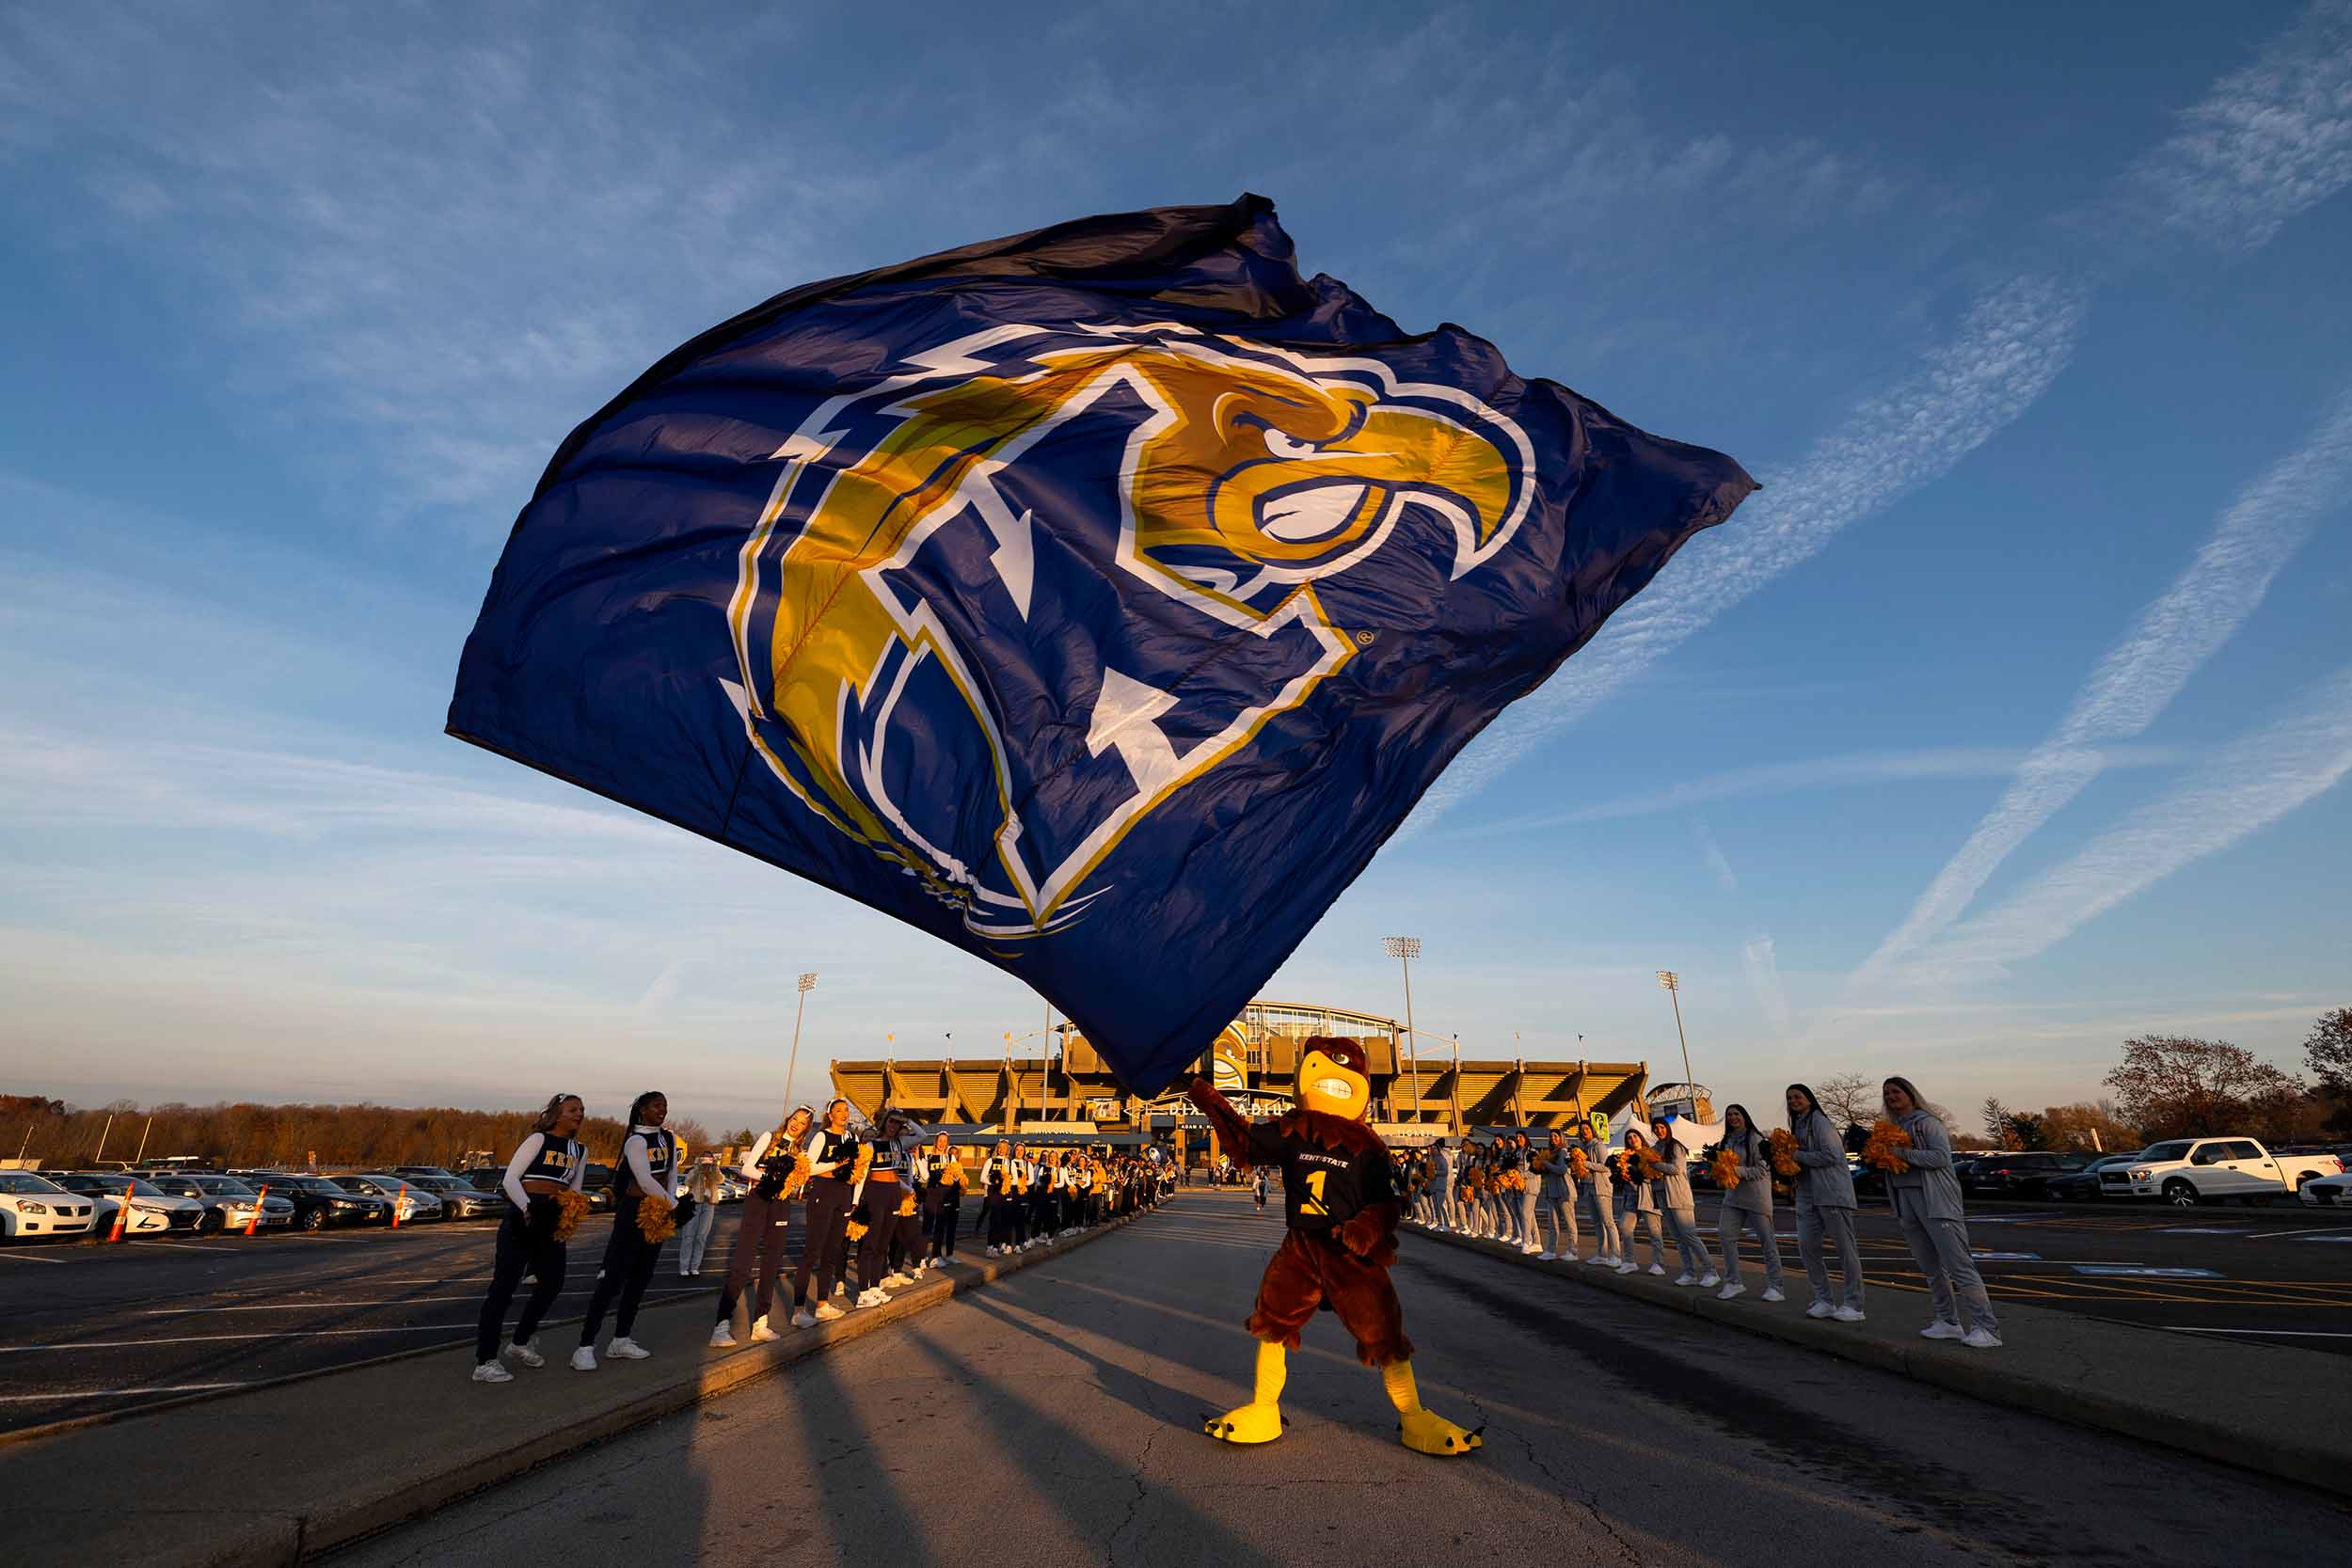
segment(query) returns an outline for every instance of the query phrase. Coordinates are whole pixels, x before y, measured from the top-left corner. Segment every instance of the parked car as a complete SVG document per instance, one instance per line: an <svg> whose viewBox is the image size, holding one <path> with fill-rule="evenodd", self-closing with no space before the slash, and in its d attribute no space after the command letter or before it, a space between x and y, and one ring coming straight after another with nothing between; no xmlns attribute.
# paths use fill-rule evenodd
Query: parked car
<svg viewBox="0 0 2352 1568"><path fill-rule="evenodd" d="M95 1206L91 1199L28 1171L0 1171L0 1241L76 1235L86 1233L92 1227Z"/></svg>
<svg viewBox="0 0 2352 1568"><path fill-rule="evenodd" d="M255 1221L258 1205L259 1229L285 1229L294 1222L294 1207L291 1201L274 1193L265 1197L243 1180L227 1176L161 1172L145 1178L152 1186L172 1196L193 1199L203 1205L205 1211L197 1227L200 1233L244 1230Z"/></svg>
<svg viewBox="0 0 2352 1568"><path fill-rule="evenodd" d="M2066 1201L2099 1200L2104 1195L2100 1177L2106 1169L2126 1167L2142 1157L2139 1151L2104 1155L2093 1159L2080 1170L2049 1178L2044 1183L2042 1196L2052 1199Z"/></svg>
<svg viewBox="0 0 2352 1568"><path fill-rule="evenodd" d="M390 1168L390 1174L410 1178L431 1177L456 1180L457 1174L437 1165L399 1165Z"/></svg>
<svg viewBox="0 0 2352 1568"><path fill-rule="evenodd" d="M349 1191L321 1177L272 1171L247 1171L230 1173L258 1186L266 1180L272 1196L283 1196L294 1206L294 1227L312 1233L331 1226L344 1226L389 1222L391 1205L384 1199Z"/></svg>
<svg viewBox="0 0 2352 1568"><path fill-rule="evenodd" d="M2352 1206L2352 1173L2329 1177L2324 1176L2305 1180L2298 1189L2298 1197L2302 1204L2314 1207Z"/></svg>
<svg viewBox="0 0 2352 1568"><path fill-rule="evenodd" d="M444 1216L444 1206L433 1193L405 1177L372 1172L338 1175L327 1179L348 1192L369 1195L384 1199L393 1210L398 1223L406 1224L436 1220Z"/></svg>
<svg viewBox="0 0 2352 1568"><path fill-rule="evenodd" d="M93 1229L112 1230L116 1209L127 1200L132 1211L123 1227L127 1235L196 1230L202 1219L203 1204L166 1193L139 1179L115 1172L49 1172L49 1179L60 1186L89 1196L94 1200ZM148 1222L160 1217L161 1225Z"/></svg>
<svg viewBox="0 0 2352 1568"><path fill-rule="evenodd" d="M410 1172L404 1169L403 1173L411 1182L413 1187L430 1192L441 1201L446 1218L502 1217L506 1206L502 1196L494 1190L485 1192L453 1176L443 1173Z"/></svg>
<svg viewBox="0 0 2352 1568"><path fill-rule="evenodd" d="M2232 1137L2172 1139L2151 1146L2136 1162L2100 1173L2103 1195L2158 1198L2181 1208L2233 1197L2249 1203L2296 1194L2305 1180L2345 1173L2344 1161L2333 1155L2273 1157L2256 1139Z"/></svg>
<svg viewBox="0 0 2352 1568"><path fill-rule="evenodd" d="M2091 1163L2089 1156L2044 1150L1998 1152L1969 1161L1959 1179L1964 1191L1973 1196L1996 1196L2029 1198L2042 1196L2044 1185L2053 1177L2079 1172Z"/></svg>

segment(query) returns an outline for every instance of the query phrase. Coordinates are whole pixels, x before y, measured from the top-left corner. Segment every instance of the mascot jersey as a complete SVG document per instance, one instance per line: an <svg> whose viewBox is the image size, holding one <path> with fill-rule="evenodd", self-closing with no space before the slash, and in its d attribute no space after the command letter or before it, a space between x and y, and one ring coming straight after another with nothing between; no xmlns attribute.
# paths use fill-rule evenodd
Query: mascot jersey
<svg viewBox="0 0 2352 1568"><path fill-rule="evenodd" d="M1274 1121L1248 1124L1247 1163L1279 1172L1284 1193L1286 1224L1294 1230L1332 1232L1369 1208L1395 1201L1391 1172L1384 1145L1367 1128L1313 1111L1295 1110Z"/></svg>

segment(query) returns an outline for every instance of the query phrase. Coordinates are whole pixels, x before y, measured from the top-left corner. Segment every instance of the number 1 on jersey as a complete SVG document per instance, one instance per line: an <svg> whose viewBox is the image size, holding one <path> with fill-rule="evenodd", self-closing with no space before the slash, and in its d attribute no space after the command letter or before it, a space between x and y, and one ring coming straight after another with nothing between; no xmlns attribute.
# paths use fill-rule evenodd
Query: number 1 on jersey
<svg viewBox="0 0 2352 1568"><path fill-rule="evenodd" d="M1302 1215L1327 1215L1328 1212L1322 1201L1324 1188L1328 1172L1318 1170L1307 1174L1305 1180L1309 1195L1300 1207Z"/></svg>

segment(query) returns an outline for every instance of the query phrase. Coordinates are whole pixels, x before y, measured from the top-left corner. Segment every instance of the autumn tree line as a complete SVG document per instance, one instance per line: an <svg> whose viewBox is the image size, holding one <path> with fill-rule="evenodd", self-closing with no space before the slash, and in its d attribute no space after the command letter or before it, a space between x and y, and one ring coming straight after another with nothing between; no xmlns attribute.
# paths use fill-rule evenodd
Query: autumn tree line
<svg viewBox="0 0 2352 1568"><path fill-rule="evenodd" d="M90 1110L40 1096L0 1095L0 1156L29 1158L55 1169L195 1154L227 1168L258 1167L306 1168L314 1158L319 1168L381 1168L404 1164L437 1164L455 1169L473 1163L502 1162L530 1130L538 1109L500 1111L346 1104L338 1105L226 1103L199 1106L173 1102L144 1109L127 1101ZM594 1117L579 1133L592 1159L609 1163L616 1156L625 1130L613 1117ZM673 1117L667 1124L692 1148L707 1147L707 1132L693 1119Z"/></svg>

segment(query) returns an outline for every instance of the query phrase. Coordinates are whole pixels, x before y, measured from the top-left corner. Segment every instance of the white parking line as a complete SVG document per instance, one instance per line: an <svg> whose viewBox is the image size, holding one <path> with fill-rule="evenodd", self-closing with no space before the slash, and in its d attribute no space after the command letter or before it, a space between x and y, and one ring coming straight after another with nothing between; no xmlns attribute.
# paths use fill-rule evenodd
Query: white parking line
<svg viewBox="0 0 2352 1568"><path fill-rule="evenodd" d="M2180 1333L2312 1338L2352 1338L2352 1332L2214 1328L2193 1327L2179 1325L2164 1325L2171 1331Z"/></svg>
<svg viewBox="0 0 2352 1568"><path fill-rule="evenodd" d="M87 1389L66 1390L49 1393L0 1395L0 1402L55 1402L91 1398L115 1398L139 1395L216 1390L250 1386L246 1381L183 1385L152 1386L146 1387Z"/></svg>
<svg viewBox="0 0 2352 1568"><path fill-rule="evenodd" d="M56 1264L66 1260L62 1259L38 1257L12 1251L0 1251L0 1258L8 1260Z"/></svg>
<svg viewBox="0 0 2352 1568"><path fill-rule="evenodd" d="M98 1350L116 1351L155 1346L204 1342L307 1338L389 1334L471 1331L474 1325L465 1323L300 1331L238 1333L29 1345L0 1345L0 1354Z"/></svg>
<svg viewBox="0 0 2352 1568"><path fill-rule="evenodd" d="M243 1250L237 1246L211 1243L150 1241L145 1245L194 1250L206 1250L227 1252L234 1252Z"/></svg>
<svg viewBox="0 0 2352 1568"><path fill-rule="evenodd" d="M214 1312L290 1311L330 1308L398 1307L416 1305L456 1302L478 1303L484 1298L480 1292L458 1295L443 1295L369 1301L343 1300L330 1301L302 1301L262 1304L138 1309L142 1315L183 1316ZM711 1287L701 1290L682 1289L645 1291L644 1300L680 1295L706 1293ZM594 1281L566 1286L562 1295L584 1293L594 1290Z"/></svg>

